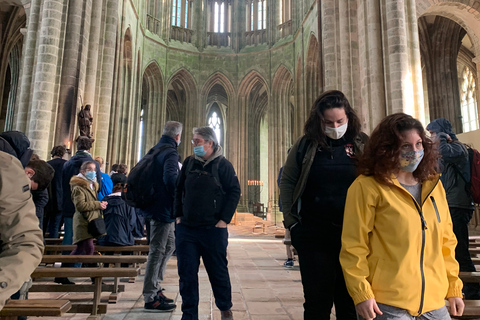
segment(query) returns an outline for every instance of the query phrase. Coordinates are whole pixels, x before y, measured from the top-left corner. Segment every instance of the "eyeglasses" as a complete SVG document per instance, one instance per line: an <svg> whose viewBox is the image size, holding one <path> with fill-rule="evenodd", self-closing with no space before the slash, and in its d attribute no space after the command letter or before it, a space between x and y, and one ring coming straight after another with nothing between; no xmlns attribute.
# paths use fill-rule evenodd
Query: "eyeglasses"
<svg viewBox="0 0 480 320"><path fill-rule="evenodd" d="M197 146L201 143L207 141L203 139L193 139L195 140L191 140L193 146Z"/></svg>

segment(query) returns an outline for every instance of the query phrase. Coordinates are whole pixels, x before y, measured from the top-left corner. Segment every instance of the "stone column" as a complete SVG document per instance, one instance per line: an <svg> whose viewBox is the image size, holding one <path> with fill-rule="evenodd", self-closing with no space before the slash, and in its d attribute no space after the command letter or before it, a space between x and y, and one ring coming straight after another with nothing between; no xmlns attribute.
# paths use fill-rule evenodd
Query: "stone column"
<svg viewBox="0 0 480 320"><path fill-rule="evenodd" d="M31 119L27 126L27 135L31 142L31 148L34 149L41 158L47 158L47 154L52 136L51 125L51 120L55 91L55 80L57 72L57 66L59 58L58 51L62 21L62 13L64 5L64 1L60 0L45 0L43 6L42 19L40 29L40 37L38 40L38 53L36 59L35 76L32 95L31 106L25 106L25 110L30 110L29 118Z"/></svg>
<svg viewBox="0 0 480 320"><path fill-rule="evenodd" d="M344 0L338 2L339 22L339 40L340 46L339 51L340 59L339 63L340 75L340 89L347 97L352 107L361 108L361 103L360 92L358 84L360 81L359 73L358 42L358 32L357 7L356 0Z"/></svg>
<svg viewBox="0 0 480 320"><path fill-rule="evenodd" d="M477 114L480 120L480 56L478 56L474 58L473 57L472 62L476 64L476 92L477 110Z"/></svg>
<svg viewBox="0 0 480 320"><path fill-rule="evenodd" d="M385 85L383 61L382 38L382 31L380 9L380 3L376 0L363 0L359 2L358 11L359 28L358 32L359 36L360 60L360 74L362 103L365 107L360 110L359 115L367 124L365 128L370 133L374 128L386 114L385 105L386 101L385 92Z"/></svg>
<svg viewBox="0 0 480 320"><path fill-rule="evenodd" d="M87 55L87 47L90 31L91 9L92 4L91 0L84 1L80 0L73 0L69 2L67 18L65 46L62 69L61 82L58 103L57 127L55 139L56 144L64 143L65 140L74 141L76 132L77 105L81 104L80 97L84 98L83 91L85 83L85 75Z"/></svg>
<svg viewBox="0 0 480 320"><path fill-rule="evenodd" d="M431 120L441 117L448 119L451 122L454 132L462 133L462 125L459 87L457 69L457 59L462 40L465 35L466 31L452 20L438 16L430 25L425 18L420 18L419 23L419 32L422 54L425 64L427 79L429 112Z"/></svg>
<svg viewBox="0 0 480 320"><path fill-rule="evenodd" d="M36 58L38 59L36 51L37 47L37 40L38 32L40 27L39 23L41 3L41 0L33 0L30 5L30 8L25 8L27 19L26 25L27 31L26 35L24 39L22 63L21 63L19 87L17 92L17 96L15 109L17 110L14 117L15 126L16 130L24 132L27 130L27 116L30 109L32 84L35 79L35 67L34 63ZM45 53L41 56L45 58ZM60 33L59 31L57 35L59 37ZM45 45L41 48L45 49Z"/></svg>
<svg viewBox="0 0 480 320"><path fill-rule="evenodd" d="M103 30L102 25L102 21L103 15L102 15L104 0L95 1L95 7L92 9L90 29L90 36L88 44L88 56L86 74L85 88L84 99L83 97L84 104L92 104L95 112L96 107L95 102L95 93L97 85L97 76L99 61L99 51L104 46L100 42L100 35ZM100 65L101 67L101 60Z"/></svg>
<svg viewBox="0 0 480 320"><path fill-rule="evenodd" d="M110 114L112 98L112 94L114 83L114 72L115 58L116 40L117 26L118 4L116 0L106 0L105 12L106 11L105 27L103 36L104 42L102 61L102 66L100 84L100 88L99 103L97 107L97 125L95 133L94 154L102 156L106 159L109 137L111 138L109 130L110 124ZM112 159L108 159L107 161L112 161Z"/></svg>

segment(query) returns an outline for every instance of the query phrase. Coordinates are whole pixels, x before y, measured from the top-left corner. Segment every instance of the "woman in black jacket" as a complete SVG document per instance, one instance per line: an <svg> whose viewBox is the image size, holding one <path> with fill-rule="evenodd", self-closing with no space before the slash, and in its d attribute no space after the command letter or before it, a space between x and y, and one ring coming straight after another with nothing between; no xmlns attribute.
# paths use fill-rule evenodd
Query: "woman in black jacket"
<svg viewBox="0 0 480 320"><path fill-rule="evenodd" d="M315 102L305 126L305 135L295 143L288 155L283 171L280 184L280 194L283 210L285 227L290 230L292 243L298 253L305 299L304 308L304 319L329 319L333 304L335 304L336 316L339 320L350 319L355 320L356 316L354 304L347 291L339 260L343 215L347 190L356 177L357 156L362 150L367 136L360 132L361 123L344 94L336 90L323 93Z"/></svg>

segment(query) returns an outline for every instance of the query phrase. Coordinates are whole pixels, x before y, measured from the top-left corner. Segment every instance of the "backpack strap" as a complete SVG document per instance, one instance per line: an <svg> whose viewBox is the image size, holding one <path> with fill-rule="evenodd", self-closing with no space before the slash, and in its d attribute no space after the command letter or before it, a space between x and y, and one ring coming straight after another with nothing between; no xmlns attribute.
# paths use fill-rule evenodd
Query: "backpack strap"
<svg viewBox="0 0 480 320"><path fill-rule="evenodd" d="M216 184L220 189L223 195L225 192L220 182L219 173L219 166L220 162L224 159L223 155L220 155L218 158L213 161L212 170L212 175L214 179ZM186 176L191 172L204 172L206 171L200 170L192 170L194 164L195 158L193 157L191 158L190 158L185 171L185 176Z"/></svg>
<svg viewBox="0 0 480 320"><path fill-rule="evenodd" d="M308 148L306 135L301 138L301 140L297 149L296 158L297 166L299 166L301 168L305 162L305 156Z"/></svg>

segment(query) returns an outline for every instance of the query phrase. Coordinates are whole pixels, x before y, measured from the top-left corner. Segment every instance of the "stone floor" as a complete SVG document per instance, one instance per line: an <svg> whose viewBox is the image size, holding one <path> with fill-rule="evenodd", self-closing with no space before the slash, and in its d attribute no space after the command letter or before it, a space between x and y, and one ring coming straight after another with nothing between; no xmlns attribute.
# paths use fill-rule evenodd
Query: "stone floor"
<svg viewBox="0 0 480 320"><path fill-rule="evenodd" d="M273 319L277 320L298 319L303 319L303 294L299 269L297 261L294 269L286 269L282 266L286 257L285 248L281 238L275 238L274 234L282 231L282 229L267 225L264 233L262 228L252 229L252 223L238 221L237 226L229 225L230 237L228 251L229 268L231 279L233 295L233 309L234 319L264 320ZM169 262L163 286L166 290L164 292L166 296L174 299L177 305L177 309L170 313L146 312L143 308L142 286L144 271L137 279L135 283L125 283L125 292L121 293L117 304L108 304L108 312L103 319L146 319L181 319L181 297L178 291L178 277L176 267L176 258L172 257ZM207 275L202 265L199 275L200 285L200 303L199 307L200 319L220 319L220 314L215 305ZM94 294L62 293L51 294L31 293L29 298L62 298L74 301L88 301ZM88 314L68 314L61 319L86 319ZM107 301L108 293L103 293L102 298L103 303ZM53 318L42 317L37 320L48 320ZM38 319L32 317L28 319Z"/></svg>

